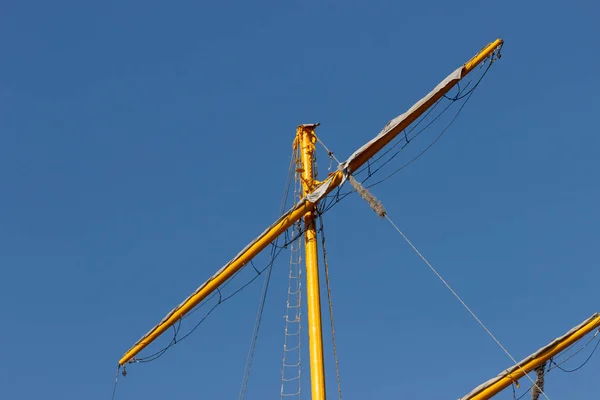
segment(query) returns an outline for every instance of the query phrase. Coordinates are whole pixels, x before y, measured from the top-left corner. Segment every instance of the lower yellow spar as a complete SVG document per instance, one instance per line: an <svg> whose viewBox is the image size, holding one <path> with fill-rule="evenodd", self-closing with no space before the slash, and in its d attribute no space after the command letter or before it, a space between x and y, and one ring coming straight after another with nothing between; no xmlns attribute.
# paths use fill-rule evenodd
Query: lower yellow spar
<svg viewBox="0 0 600 400"><path fill-rule="evenodd" d="M523 362L514 366L504 373L480 386L460 400L486 400L491 398L517 381L536 368L544 364L549 360L563 351L594 330L600 328L600 314L596 313L591 317L573 330L528 358Z"/></svg>

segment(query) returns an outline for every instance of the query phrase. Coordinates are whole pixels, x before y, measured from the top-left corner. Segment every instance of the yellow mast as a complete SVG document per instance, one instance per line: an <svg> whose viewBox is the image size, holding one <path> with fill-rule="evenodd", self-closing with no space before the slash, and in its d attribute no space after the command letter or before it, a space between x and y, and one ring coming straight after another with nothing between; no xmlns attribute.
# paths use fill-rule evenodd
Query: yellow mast
<svg viewBox="0 0 600 400"><path fill-rule="evenodd" d="M558 338L546 346L519 363L505 371L496 377L482 384L460 400L487 400L525 376L525 374L531 372L538 367L545 364L549 360L575 343L589 333L600 327L600 314L596 313L578 326L574 328L562 337Z"/></svg>
<svg viewBox="0 0 600 400"><path fill-rule="evenodd" d="M310 366L312 395L312 400L325 400L326 396L323 351L320 293L320 285L318 265L317 237L315 219L316 214L314 208L304 214L305 229L306 275L307 309L308 321ZM316 137L314 132L317 124L307 124L297 127L296 144L300 146L301 160L301 166L300 170L302 179L303 196L307 196L314 190L316 174L313 168Z"/></svg>
<svg viewBox="0 0 600 400"><path fill-rule="evenodd" d="M123 365L132 360L141 351L190 311L247 264L259 253L297 221L312 212L318 200L335 189L344 182L345 174L354 172L364 164L448 92L463 78L485 59L493 55L504 44L500 38L486 46L478 53L439 85L436 89L401 116L399 122L386 131L384 135L379 135L361 149L355 157L351 157L345 165L344 170L339 169L334 173L330 174L326 180L315 185L309 195L280 218L244 249L238 255L168 314L154 327L128 350L119 361L119 365ZM316 195L316 201L311 196Z"/></svg>

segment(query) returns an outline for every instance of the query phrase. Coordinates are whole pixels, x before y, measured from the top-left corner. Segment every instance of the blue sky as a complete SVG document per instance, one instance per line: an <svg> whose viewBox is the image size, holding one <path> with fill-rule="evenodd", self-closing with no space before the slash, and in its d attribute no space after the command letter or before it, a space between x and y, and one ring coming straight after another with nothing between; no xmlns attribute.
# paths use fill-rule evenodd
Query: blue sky
<svg viewBox="0 0 600 400"><path fill-rule="evenodd" d="M599 6L591 1L557 2L211 2L3 2L0 31L4 59L0 65L0 266L1 341L0 390L1 398L109 399L118 358L146 331L277 217L296 125L320 121L319 136L343 159L490 41L500 36L506 41L502 58L490 71L462 114L440 142L409 168L373 189L392 217L519 360L599 310L597 298L600 160L597 122L600 58L597 51ZM509 360L385 221L379 220L357 196L351 196L325 215L344 399L393 398L458 398L511 364ZM119 382L117 399L237 399L261 287L259 280L220 308L188 339L151 364L133 365ZM279 396L287 265L285 254L275 266L247 399L265 399ZM551 373L546 380L550 399L585 399L597 392L598 357L576 374ZM326 338L329 398L335 398L335 377L329 343ZM433 129L412 150L423 148L440 130ZM326 153L320 152L322 171L327 169ZM305 369L305 398L310 397ZM510 391L497 398L511 399Z"/></svg>

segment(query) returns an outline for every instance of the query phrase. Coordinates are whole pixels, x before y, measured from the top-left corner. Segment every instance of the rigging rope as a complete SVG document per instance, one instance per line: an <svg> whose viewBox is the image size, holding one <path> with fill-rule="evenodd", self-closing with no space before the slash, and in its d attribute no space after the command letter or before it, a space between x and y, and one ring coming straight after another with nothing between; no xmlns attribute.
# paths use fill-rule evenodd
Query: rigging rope
<svg viewBox="0 0 600 400"><path fill-rule="evenodd" d="M269 265L263 286L258 308L254 327L248 354L243 378L238 400L244 400L247 389L254 355L259 332L271 277L272 273L272 268L276 254L276 245L271 246L270 261ZM291 182L293 175L295 160L294 153L292 152L288 169L288 173L284 190L284 193L280 210L280 214L284 213L286 208ZM256 271L256 268L252 262L252 265ZM274 242L277 243L279 239Z"/></svg>
<svg viewBox="0 0 600 400"><path fill-rule="evenodd" d="M117 370L114 384L113 389L111 400L114 400L115 398L117 386L119 374L120 372L121 365L118 365L118 366Z"/></svg>
<svg viewBox="0 0 600 400"><path fill-rule="evenodd" d="M389 222L404 239L415 252L425 263L431 270L471 315L505 353L529 379L533 384L547 400L550 400L546 394L526 372L520 366L517 361L500 342L496 337L478 317L456 292L437 271L431 264L413 244L408 238L398 227L392 220L389 215L385 215L385 217Z"/></svg>
<svg viewBox="0 0 600 400"><path fill-rule="evenodd" d="M251 341L246 363L245 370L240 391L239 398L240 400L244 399L246 393L254 355L262 318L272 272L272 263L267 270L267 274L264 282L256 318ZM275 247L272 247L271 256L271 260L273 260L275 255Z"/></svg>
<svg viewBox="0 0 600 400"><path fill-rule="evenodd" d="M334 357L335 361L338 395L339 400L342 400L341 382L339 370L339 361L337 353L337 348L335 336L335 332L331 291L328 262L327 258L326 243L323 220L322 215L319 214L320 229L321 233L325 274L327 290L327 294L329 306L329 314L331 329L332 340Z"/></svg>
<svg viewBox="0 0 600 400"><path fill-rule="evenodd" d="M552 365L549 370L554 369L552 368L557 368L562 371L567 373L571 373L576 371L580 369L588 363L600 344L600 340L597 342L592 351L585 361L579 366L573 369L569 370L562 368L561 365L565 363L570 359L581 351L590 343L597 337L600 332L599 329L593 336L585 345L572 355L565 360L558 364L552 358L551 361Z"/></svg>
<svg viewBox="0 0 600 400"><path fill-rule="evenodd" d="M327 152L329 157L334 159L338 164L342 164L341 163L334 154L322 141L315 133L315 136L318 142Z"/></svg>
<svg viewBox="0 0 600 400"><path fill-rule="evenodd" d="M524 374L532 382L534 387L549 400L550 400L539 384L535 382L519 364L516 360L500 342L487 327L468 306L457 293L437 271L392 220L387 213L380 202L376 200L372 194L355 180L351 182L355 188L361 195L375 212L381 217L385 217L388 221L404 239L410 246L447 288L465 308L471 315L490 336L496 343ZM540 379L538 375L538 380Z"/></svg>

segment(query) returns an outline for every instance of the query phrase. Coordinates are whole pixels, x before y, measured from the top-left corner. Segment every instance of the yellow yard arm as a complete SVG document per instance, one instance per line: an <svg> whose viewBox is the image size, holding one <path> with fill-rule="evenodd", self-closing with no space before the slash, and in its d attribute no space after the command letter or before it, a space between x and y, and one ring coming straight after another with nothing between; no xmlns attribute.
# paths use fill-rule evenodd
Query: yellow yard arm
<svg viewBox="0 0 600 400"><path fill-rule="evenodd" d="M327 179L316 186L314 190L274 223L227 264L173 310L157 325L153 328L129 349L119 361L119 365L123 365L134 358L137 354L168 329L231 277L280 235L308 212L312 210L321 198L343 183L347 175L358 169L412 123L478 65L488 57L492 56L504 44L500 38L483 48L480 52L440 83L436 88L407 111L390 122L379 135L355 152L336 172L329 175Z"/></svg>
<svg viewBox="0 0 600 400"><path fill-rule="evenodd" d="M484 400L489 399L498 393L524 377L526 373L531 372L575 343L589 333L600 327L600 314L597 313L561 337L556 339L546 346L531 355L516 365L504 371L496 377L484 383L459 400Z"/></svg>

